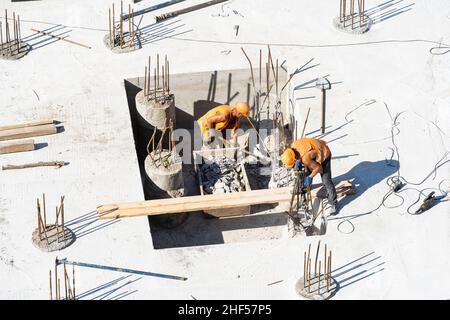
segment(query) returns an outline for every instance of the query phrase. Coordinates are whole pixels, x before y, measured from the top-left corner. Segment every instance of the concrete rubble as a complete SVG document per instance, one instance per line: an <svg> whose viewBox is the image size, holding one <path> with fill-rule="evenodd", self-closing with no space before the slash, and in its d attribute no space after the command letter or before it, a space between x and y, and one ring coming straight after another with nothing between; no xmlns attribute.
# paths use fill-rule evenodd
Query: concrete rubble
<svg viewBox="0 0 450 320"><path fill-rule="evenodd" d="M269 189L273 189L278 188L292 186L294 185L295 177L295 175L294 170L284 167L277 167L272 173L272 175L269 184Z"/></svg>
<svg viewBox="0 0 450 320"><path fill-rule="evenodd" d="M242 173L242 166L236 160L225 157L207 157L204 164L201 166L201 170L203 186L203 190L208 194L214 194L238 192L245 190L245 185Z"/></svg>

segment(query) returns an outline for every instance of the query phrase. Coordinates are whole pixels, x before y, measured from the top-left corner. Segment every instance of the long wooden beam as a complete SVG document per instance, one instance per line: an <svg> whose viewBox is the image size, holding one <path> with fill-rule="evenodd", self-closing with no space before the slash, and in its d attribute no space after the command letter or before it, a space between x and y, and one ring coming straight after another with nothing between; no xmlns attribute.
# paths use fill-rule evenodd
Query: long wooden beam
<svg viewBox="0 0 450 320"><path fill-rule="evenodd" d="M18 139L30 137L40 136L53 134L57 134L57 127L52 124L48 125L43 125L30 127L20 128L5 130L0 131L0 141Z"/></svg>
<svg viewBox="0 0 450 320"><path fill-rule="evenodd" d="M30 139L29 140L15 141L11 142L3 143L0 144L0 154L14 153L17 152L33 151L35 149L34 140Z"/></svg>
<svg viewBox="0 0 450 320"><path fill-rule="evenodd" d="M181 198L175 198L152 200L139 202L121 203L106 205L101 205L97 207L97 212L100 219L115 219L128 217L147 216L208 210L226 209L252 205L261 204L267 204L285 202L289 202L292 188L280 188L278 189L267 189L233 193L183 197ZM318 189L315 189L312 192L314 196Z"/></svg>
<svg viewBox="0 0 450 320"><path fill-rule="evenodd" d="M146 216L150 216L200 211L227 209L247 206L252 205L290 202L292 195L292 187L284 187L286 188L256 190L232 193L193 196L136 202L120 203L105 205L101 205L97 207L97 212L99 219L114 219L130 217ZM343 180L336 184L336 189L338 197L348 196L356 193L352 182L348 180ZM311 189L311 197L323 198L327 196L323 186Z"/></svg>
<svg viewBox="0 0 450 320"><path fill-rule="evenodd" d="M22 123L13 124L7 125L1 125L0 127L0 131L5 130L20 128L30 127L44 125L53 124L53 120L51 119L46 119L44 120L35 120Z"/></svg>

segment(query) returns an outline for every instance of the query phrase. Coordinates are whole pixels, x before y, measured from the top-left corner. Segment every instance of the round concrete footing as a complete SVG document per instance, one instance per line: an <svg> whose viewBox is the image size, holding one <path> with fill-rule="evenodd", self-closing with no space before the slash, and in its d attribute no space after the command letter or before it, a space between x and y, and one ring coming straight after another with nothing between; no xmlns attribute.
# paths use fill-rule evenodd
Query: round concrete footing
<svg viewBox="0 0 450 320"><path fill-rule="evenodd" d="M18 44L11 44L11 46L8 45L10 44L3 44L0 48L0 59L11 60L18 60L24 57L31 50L31 46L25 42L21 42Z"/></svg>
<svg viewBox="0 0 450 320"><path fill-rule="evenodd" d="M44 231L42 230L41 238L39 235L39 231L37 227L32 234L32 241L34 245L38 248L43 251L50 252L54 251L61 250L71 245L75 240L75 234L68 228L64 226L64 234L60 225L58 229L59 231L58 233L55 225L47 225L46 230L47 240L45 237Z"/></svg>
<svg viewBox="0 0 450 320"><path fill-rule="evenodd" d="M346 17L345 23L340 21L340 16L336 17L333 21L333 25L339 30L347 33L354 34L361 34L365 33L370 30L372 23L373 23L371 19L366 15L364 15L364 23L360 23L359 17L355 17L354 19L353 28L352 26L351 17Z"/></svg>
<svg viewBox="0 0 450 320"><path fill-rule="evenodd" d="M170 100L163 102L165 103L156 102L153 100L148 100L144 97L144 93L142 89L136 96L135 100L137 113L137 119L139 126L148 129L152 129L156 128L160 130L164 130L169 124L171 119L175 126L175 104L173 96Z"/></svg>
<svg viewBox="0 0 450 320"><path fill-rule="evenodd" d="M120 47L120 41L118 35L116 35L116 38L114 42L114 45L112 44L110 38L109 33L105 35L103 41L106 47L108 47L112 52L117 53L126 53L134 51L140 49L139 42L137 39L139 35L136 36L132 42L129 33L125 32L127 33L124 33L124 45Z"/></svg>
<svg viewBox="0 0 450 320"><path fill-rule="evenodd" d="M144 164L146 175L146 179L154 183L161 191L171 192L182 189L184 185L183 177L182 164L181 160L175 158L176 155L166 150L161 150L161 152L157 151L152 151L146 158Z"/></svg>
<svg viewBox="0 0 450 320"><path fill-rule="evenodd" d="M301 277L296 283L295 288L296 292L301 296L313 300L325 300L329 299L334 296L338 289L338 284L332 276L330 279L330 284L327 290L327 281L321 277L320 284L320 289L319 284L318 277L315 277L310 280L310 287L307 280L304 284L304 277Z"/></svg>

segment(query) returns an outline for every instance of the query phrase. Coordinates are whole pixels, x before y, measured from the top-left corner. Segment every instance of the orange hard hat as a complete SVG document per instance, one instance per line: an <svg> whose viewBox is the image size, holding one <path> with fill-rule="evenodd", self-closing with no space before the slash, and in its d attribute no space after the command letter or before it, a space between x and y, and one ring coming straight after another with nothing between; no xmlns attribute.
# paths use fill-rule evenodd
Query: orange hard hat
<svg viewBox="0 0 450 320"><path fill-rule="evenodd" d="M249 115L249 105L247 103L243 102L240 102L236 104L235 103L234 107L240 114L245 116L248 117Z"/></svg>
<svg viewBox="0 0 450 320"><path fill-rule="evenodd" d="M284 166L289 167L289 168L293 167L296 161L296 158L295 153L292 148L287 148L283 153L281 156L281 160Z"/></svg>

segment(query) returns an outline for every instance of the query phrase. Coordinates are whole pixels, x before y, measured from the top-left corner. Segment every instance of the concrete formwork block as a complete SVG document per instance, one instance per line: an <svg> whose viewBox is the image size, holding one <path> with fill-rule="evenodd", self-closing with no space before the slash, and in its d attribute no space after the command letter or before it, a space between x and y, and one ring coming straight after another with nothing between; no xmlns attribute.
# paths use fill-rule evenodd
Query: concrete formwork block
<svg viewBox="0 0 450 320"><path fill-rule="evenodd" d="M163 102L165 103L156 102L153 100L148 101L144 96L144 92L142 91L137 94L135 99L136 103L137 116L139 126L140 126L146 129L151 129L156 128L159 130L164 130L169 124L171 119L175 126L175 102L173 96L170 100Z"/></svg>

